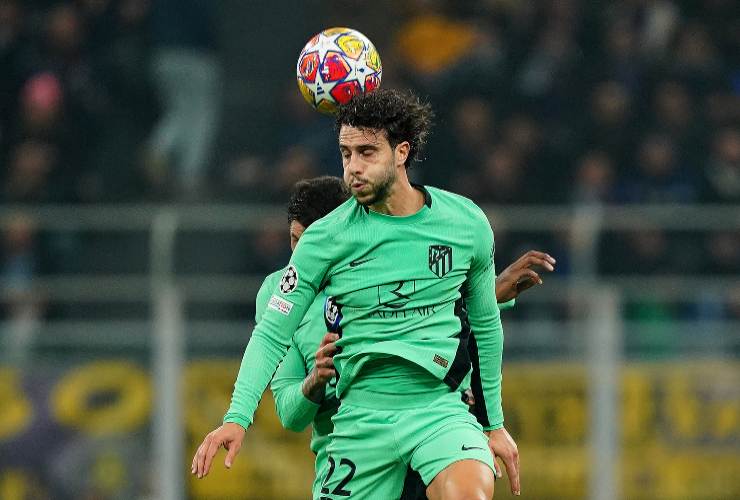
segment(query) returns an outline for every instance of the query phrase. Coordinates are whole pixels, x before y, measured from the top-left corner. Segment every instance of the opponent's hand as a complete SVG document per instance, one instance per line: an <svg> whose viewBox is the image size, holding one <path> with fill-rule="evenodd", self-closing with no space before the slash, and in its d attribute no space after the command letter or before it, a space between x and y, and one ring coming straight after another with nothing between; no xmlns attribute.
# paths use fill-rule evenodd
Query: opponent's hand
<svg viewBox="0 0 740 500"><path fill-rule="evenodd" d="M334 365L333 356L339 351L336 342L339 338L339 334L327 332L323 338L315 355L315 366L303 382L302 390L304 395L310 400L316 403L320 403L324 396L326 384L337 375Z"/></svg>
<svg viewBox="0 0 740 500"><path fill-rule="evenodd" d="M531 269L532 266L538 266L550 272L554 271L555 259L548 254L540 251L530 250L502 271L496 278L495 290L497 302L502 303L516 298L519 294L535 285L542 284L543 282L538 273Z"/></svg>
<svg viewBox="0 0 740 500"><path fill-rule="evenodd" d="M520 495L520 484L519 473L520 469L519 460L519 455L516 443L505 429L501 428L493 431L486 431L489 438L489 446L494 456L494 464L496 476L500 478L502 475L500 466L495 458L498 457L503 461L509 481L511 490L514 495Z"/></svg>
<svg viewBox="0 0 740 500"><path fill-rule="evenodd" d="M243 427L235 423L225 423L207 435L202 443L197 450L192 462L191 473L195 475L200 479L206 476L210 470L213 459L218 451L222 446L228 451L224 463L227 468L231 468L234 460L241 447L242 442L246 431Z"/></svg>

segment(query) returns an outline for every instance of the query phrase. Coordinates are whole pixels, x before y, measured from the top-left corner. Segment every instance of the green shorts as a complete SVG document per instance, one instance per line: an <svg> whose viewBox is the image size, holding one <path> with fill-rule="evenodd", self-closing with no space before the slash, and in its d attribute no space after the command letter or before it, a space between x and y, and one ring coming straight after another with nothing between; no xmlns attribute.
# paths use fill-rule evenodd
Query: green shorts
<svg viewBox="0 0 740 500"><path fill-rule="evenodd" d="M328 455L326 446L322 446L316 454L315 463L315 474L312 489L313 498L316 499L321 498L321 493L322 483L328 472Z"/></svg>
<svg viewBox="0 0 740 500"><path fill-rule="evenodd" d="M454 462L471 459L485 463L493 471L493 459L484 432L456 391L450 391L420 407L405 409L379 410L375 400L371 408L362 405L362 398L348 398L342 401L338 413L333 417L334 429L327 451L327 465L317 494L314 489L314 500L337 500L349 498L364 500L387 500L400 498L408 467L418 471L427 486L438 473Z"/></svg>

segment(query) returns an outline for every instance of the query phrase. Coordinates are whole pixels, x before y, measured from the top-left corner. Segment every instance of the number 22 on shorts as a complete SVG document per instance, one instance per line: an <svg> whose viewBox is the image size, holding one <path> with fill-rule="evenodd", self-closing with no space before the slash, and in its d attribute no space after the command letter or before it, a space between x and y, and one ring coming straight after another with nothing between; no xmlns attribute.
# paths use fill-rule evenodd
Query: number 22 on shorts
<svg viewBox="0 0 740 500"><path fill-rule="evenodd" d="M329 465L329 470L323 482L321 490L322 495L330 494L342 497L349 497L352 491L344 489L353 477L356 471L356 465L350 460L342 457L339 462L339 467L337 467L334 458L330 456L328 457ZM348 466L349 470L346 475L331 492L327 486L330 481L332 476L336 470L340 469L344 466ZM332 500L328 497L321 497L321 500Z"/></svg>

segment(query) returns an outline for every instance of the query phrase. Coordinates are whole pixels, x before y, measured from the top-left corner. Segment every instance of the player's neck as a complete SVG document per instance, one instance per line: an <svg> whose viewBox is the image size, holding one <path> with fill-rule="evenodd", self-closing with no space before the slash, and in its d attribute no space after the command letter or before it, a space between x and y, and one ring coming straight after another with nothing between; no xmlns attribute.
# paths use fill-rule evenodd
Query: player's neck
<svg viewBox="0 0 740 500"><path fill-rule="evenodd" d="M424 194L412 186L407 177L403 178L399 177L392 187L390 193L386 199L379 203L370 206L370 209L378 213L395 216L409 216L418 212L424 206Z"/></svg>

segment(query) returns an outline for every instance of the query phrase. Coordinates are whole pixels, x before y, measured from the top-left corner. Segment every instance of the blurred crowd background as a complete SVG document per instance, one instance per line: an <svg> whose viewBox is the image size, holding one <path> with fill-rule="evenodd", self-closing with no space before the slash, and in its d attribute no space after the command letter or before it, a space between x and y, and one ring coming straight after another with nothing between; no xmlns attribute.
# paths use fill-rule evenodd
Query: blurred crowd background
<svg viewBox="0 0 740 500"><path fill-rule="evenodd" d="M407 1L401 2L309 1L286 7L195 0L3 0L0 4L0 61L3 78L0 96L1 151L4 168L2 195L5 203L90 203L155 200L258 200L283 196L293 179L337 171L337 155L330 124L302 104L295 90L293 55L316 28L334 22L362 27L382 51L385 85L412 87L432 102L439 116L427 158L418 168L418 179L465 193L480 202L528 204L592 202L633 203L734 203L740 199L737 175L740 141L738 129L738 24L736 4L729 0L685 1L654 0L602 1ZM380 15L392 7L394 16Z"/></svg>
<svg viewBox="0 0 740 500"><path fill-rule="evenodd" d="M0 403L15 382L3 365L26 370L34 359L57 360L77 350L39 342L45 324L68 321L144 321L152 313L147 298L110 303L56 300L39 292L38 282L55 277L146 275L150 270L148 231L62 230L39 219L34 209L47 206L99 207L120 205L196 207L217 204L284 204L295 180L323 174L342 175L332 121L305 105L295 83L295 60L304 43L319 30L335 25L355 27L373 40L383 59L383 87L410 87L432 103L438 117L423 161L412 168L414 180L459 192L484 205L584 207L662 205L740 209L740 16L734 0L401 0L308 0L284 2L221 0L0 0L0 202L3 208L0 273L3 294L0 378ZM627 331L627 351L637 359L666 359L675 353L676 323L740 325L740 233L735 225L724 230L686 231L657 227L602 232L595 261L597 279L674 276L724 279L728 286L673 298L624 298L623 319L651 327ZM287 227L269 223L259 229L214 235L206 230L185 232L178 238L175 273L261 277L285 264L289 256ZM572 272L569 234L559 230L517 230L517 220L495 226L499 269L530 247L545 250L558 259L557 276L566 280ZM144 498L148 488L115 490L107 479L119 469L103 461L99 486L54 486L65 468L28 458L37 468L37 498ZM248 289L238 304L188 304L187 319L234 321L244 330L254 311ZM578 305L572 301L528 302L525 297L508 316L512 322L569 319ZM7 453L24 434L4 434L0 424L0 499L19 491ZM718 445L723 451L740 440L740 397L734 387L723 422L731 436ZM736 358L740 352L737 329L732 326L714 356ZM721 481L696 498L730 498L740 486ZM536 498L577 498L581 492L574 472L568 495L544 489ZM507 354L511 360L531 361L531 347L515 342ZM216 420L225 403L220 395L207 423L189 436L194 440ZM212 346L205 354L239 356L232 346ZM544 356L571 352L555 340ZM233 498L201 487L201 498ZM147 349L124 351L147 364ZM145 472L137 468L135 484L149 484ZM65 452L72 462L86 453L77 448ZM97 359L102 353L90 347L84 359ZM35 395L40 385L25 381L23 387ZM230 370L219 387L228 395Z"/></svg>
<svg viewBox="0 0 740 500"><path fill-rule="evenodd" d="M0 160L3 166L0 195L4 204L80 204L134 202L283 202L295 180L322 174L341 174L331 120L312 111L295 90L293 59L312 32L335 23L361 27L382 51L385 86L412 87L433 104L438 116L425 161L414 167L415 180L459 192L483 204L673 203L678 204L740 204L740 43L737 4L729 0L686 2L664 0L596 1L436 1L374 2L308 1L289 6L196 0L0 0ZM607 239L600 265L602 272L665 272L680 266L683 272L737 274L740 270L740 235L734 231L683 238L676 253L675 237L658 230ZM10 256L32 242L33 228L29 221L15 221L6 230ZM277 251L273 236L263 235L252 250L273 257L256 268L270 270L284 262L286 251ZM56 247L26 265L44 272L80 259L55 257L61 250ZM514 254L502 248L502 261ZM728 314L740 315L738 302Z"/></svg>

